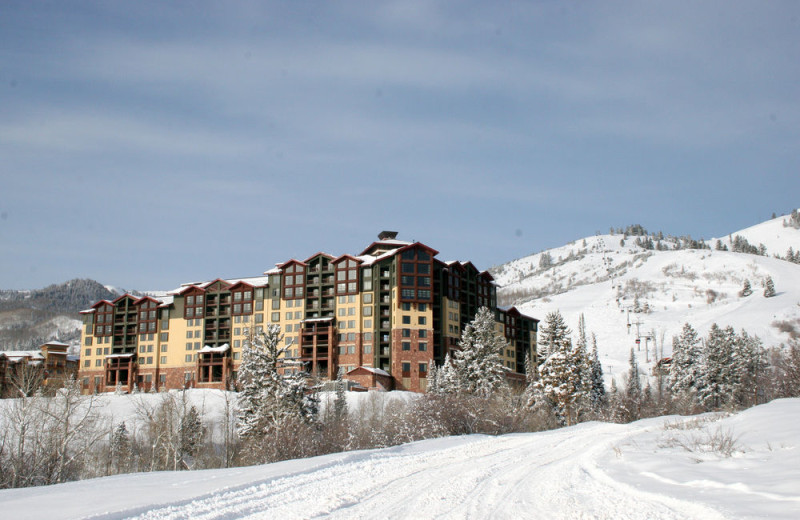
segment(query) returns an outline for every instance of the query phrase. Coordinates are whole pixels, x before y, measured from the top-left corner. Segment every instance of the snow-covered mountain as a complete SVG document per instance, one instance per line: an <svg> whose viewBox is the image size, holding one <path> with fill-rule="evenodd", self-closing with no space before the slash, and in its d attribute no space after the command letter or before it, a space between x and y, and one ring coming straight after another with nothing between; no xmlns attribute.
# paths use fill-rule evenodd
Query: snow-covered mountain
<svg viewBox="0 0 800 520"><path fill-rule="evenodd" d="M580 314L584 314L587 331L596 333L600 356L606 373L618 378L627 371L630 348L636 348L639 365L648 370L658 358L671 355L671 339L687 321L704 335L713 323L758 335L766 346L778 346L800 333L800 265L773 256L785 257L788 249L800 250L800 229L785 225L786 217L780 217L705 243L712 249L682 249L688 240L653 235L637 236L614 233L587 237L563 246L519 259L491 269L500 288L497 293L502 304L515 305L523 312L544 321L549 312L559 310L572 328L576 330ZM756 247L764 245L768 257L731 251L737 235ZM775 297L764 298L764 285L769 277L774 281ZM752 295L740 296L746 279L752 285ZM730 251L715 250L718 241Z"/></svg>

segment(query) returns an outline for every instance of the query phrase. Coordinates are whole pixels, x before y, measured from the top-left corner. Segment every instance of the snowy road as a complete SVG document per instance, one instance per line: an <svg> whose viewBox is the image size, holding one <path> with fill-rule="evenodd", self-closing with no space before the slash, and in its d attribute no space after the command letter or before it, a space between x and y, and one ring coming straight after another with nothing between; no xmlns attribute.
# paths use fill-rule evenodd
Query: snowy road
<svg viewBox="0 0 800 520"><path fill-rule="evenodd" d="M723 518L718 513L707 507L642 491L614 481L604 474L595 459L603 460L614 442L619 442L631 432L624 427L606 424L591 424L571 429L567 436L564 430L536 435L520 435L491 438L478 437L458 446L432 451L427 442L421 452L413 445L359 457L354 460L205 497L186 503L152 510L134 518L141 519L186 519L201 520L243 518L255 519L346 518L601 518L626 519Z"/></svg>
<svg viewBox="0 0 800 520"><path fill-rule="evenodd" d="M800 518L800 400L787 398L728 417L712 414L688 418L674 417L649 419L626 425L590 423L548 432L490 437L480 435L429 440L381 450L345 453L252 467L218 470L124 475L44 487L0 491L0 517L31 520L84 519L269 519L330 518L338 519L409 518L683 519ZM716 440L728 435L735 447L730 453L719 453Z"/></svg>

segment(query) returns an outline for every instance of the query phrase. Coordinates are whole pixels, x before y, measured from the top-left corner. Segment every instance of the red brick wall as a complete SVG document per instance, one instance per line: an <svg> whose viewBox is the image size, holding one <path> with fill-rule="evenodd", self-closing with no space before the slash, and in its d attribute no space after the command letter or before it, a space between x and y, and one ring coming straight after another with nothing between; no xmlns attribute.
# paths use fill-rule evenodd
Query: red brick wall
<svg viewBox="0 0 800 520"><path fill-rule="evenodd" d="M411 337L403 338L401 329L392 329L392 348L391 371L395 389L417 392L423 391L420 385L420 379L426 379L425 374L421 375L419 371L419 363L427 363L429 371L433 360L433 329L428 329L426 338L421 339L427 344L427 350L422 352L417 348L420 340L418 330L411 330ZM409 376L409 382L407 386L403 384L402 365L403 361L411 364ZM402 351L402 342L411 342L410 351Z"/></svg>

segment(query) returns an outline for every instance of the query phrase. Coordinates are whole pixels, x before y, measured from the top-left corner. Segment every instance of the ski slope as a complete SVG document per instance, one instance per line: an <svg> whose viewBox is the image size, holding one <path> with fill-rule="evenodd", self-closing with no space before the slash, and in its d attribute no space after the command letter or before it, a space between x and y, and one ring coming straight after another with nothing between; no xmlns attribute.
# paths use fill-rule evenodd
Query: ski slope
<svg viewBox="0 0 800 520"><path fill-rule="evenodd" d="M581 313L585 318L587 333L596 333L599 353L608 386L613 376L620 385L628 367L630 349L634 347L643 375L649 373L656 360L671 355L672 337L679 334L684 323L689 323L704 337L713 323L758 336L767 348L785 345L791 337L783 327L790 326L800 335L800 265L770 257L716 250L645 250L635 245L635 237L625 238L621 235L599 235L579 240L561 247L509 262L492 270L500 289L499 294L516 295L515 305L524 313L544 321L548 313L559 310L574 333ZM732 234L745 236L751 244L768 243L768 253L784 255L789 247L800 251L800 230L783 226L783 218L777 218ZM763 297L763 285L769 276L774 282L777 294L771 298ZM547 268L539 267L541 256L548 253L555 265ZM746 278L751 284L753 293L746 297L739 295ZM633 313L638 294L639 305L647 304L649 312ZM728 237L723 237L721 243L729 245ZM716 239L706 241L713 247ZM665 247L675 246L665 240Z"/></svg>
<svg viewBox="0 0 800 520"><path fill-rule="evenodd" d="M544 518L671 519L800 518L800 423L800 399L778 400L729 417L711 414L694 417L659 417L625 425L590 423L548 432L491 437L478 435L428 440L387 449L345 453L245 468L190 472L170 472L117 476L46 487L0 491L0 504L4 517L48 520L82 518L121 519L295 519L306 518L361 519L376 518ZM733 442L730 450L716 448L722 438Z"/></svg>

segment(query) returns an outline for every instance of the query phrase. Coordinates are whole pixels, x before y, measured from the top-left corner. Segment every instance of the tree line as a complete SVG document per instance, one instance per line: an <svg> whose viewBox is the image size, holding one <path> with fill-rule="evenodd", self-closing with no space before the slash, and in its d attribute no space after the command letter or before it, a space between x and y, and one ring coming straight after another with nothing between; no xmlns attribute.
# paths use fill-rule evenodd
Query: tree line
<svg viewBox="0 0 800 520"><path fill-rule="evenodd" d="M580 316L575 337L559 312L549 313L541 326L537 352L526 360L525 380L511 384L499 353L509 347L504 337L496 332L493 313L483 307L463 332L458 347L450 352L441 366L430 367L427 393L410 400L392 399L390 393L371 392L361 406L350 409L343 380L336 380L334 392L321 392L319 382L285 355L280 329L275 325L253 334L243 349L237 392L222 392L222 413L211 419L187 397L186 391L171 391L152 396L132 395L136 415L117 421L102 413L98 396L82 395L74 380L50 396L43 395L34 381L16 381L17 399L4 400L0 420L0 487L34 486L129 472L206 469L257 464L342 451L384 447L427 438L477 433L493 435L546 430L590 420L623 422L667 414L740 409L781 397L800 397L800 344L794 338L784 349L765 349L757 337L714 325L704 338L688 323L673 341L673 358L657 363L655 375L644 374L639 367L635 350L631 350L627 375L619 382L613 379L608 390L599 358L596 336L587 330L584 318Z"/></svg>

